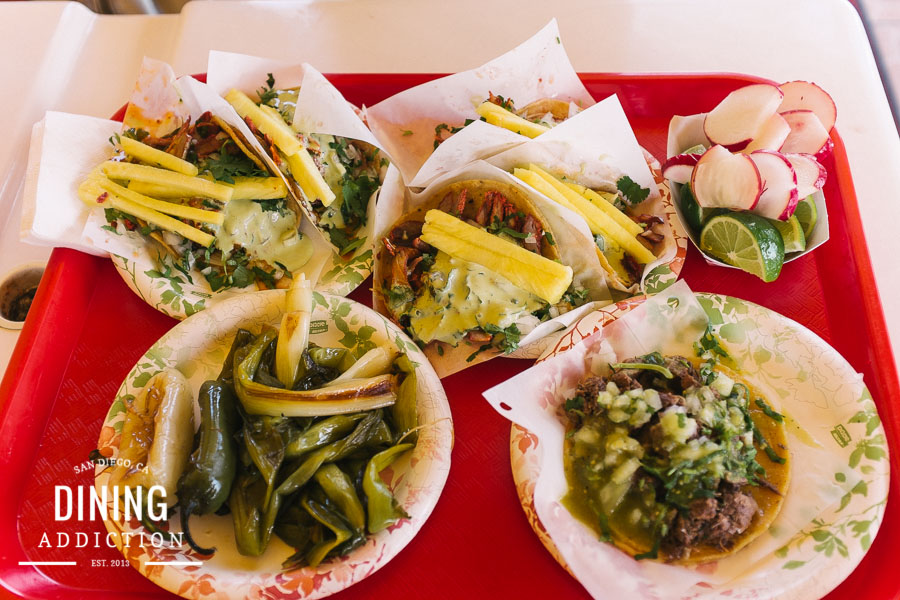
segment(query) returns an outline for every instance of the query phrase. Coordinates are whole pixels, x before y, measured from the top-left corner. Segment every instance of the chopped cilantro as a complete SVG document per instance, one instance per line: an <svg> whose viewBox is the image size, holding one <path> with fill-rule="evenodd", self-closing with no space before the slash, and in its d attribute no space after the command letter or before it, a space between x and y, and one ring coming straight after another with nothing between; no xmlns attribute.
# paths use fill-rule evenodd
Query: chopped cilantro
<svg viewBox="0 0 900 600"><path fill-rule="evenodd" d="M402 136L404 136L404 137L413 135L413 131L409 130L405 130L402 132Z"/></svg>
<svg viewBox="0 0 900 600"><path fill-rule="evenodd" d="M217 157L210 156L206 160L205 167L213 176L215 180L234 184L234 177L267 177L270 173L260 170L252 160L240 151L234 154L228 152L228 146L234 143L230 139L222 145Z"/></svg>
<svg viewBox="0 0 900 600"><path fill-rule="evenodd" d="M616 183L618 189L622 194L629 205L634 206L644 201L649 196L650 192L649 188L644 188L635 182L628 176L624 174Z"/></svg>
<svg viewBox="0 0 900 600"><path fill-rule="evenodd" d="M266 85L260 88L257 92L260 104L268 104L277 97L277 93L274 89L275 81L272 73L268 73Z"/></svg>

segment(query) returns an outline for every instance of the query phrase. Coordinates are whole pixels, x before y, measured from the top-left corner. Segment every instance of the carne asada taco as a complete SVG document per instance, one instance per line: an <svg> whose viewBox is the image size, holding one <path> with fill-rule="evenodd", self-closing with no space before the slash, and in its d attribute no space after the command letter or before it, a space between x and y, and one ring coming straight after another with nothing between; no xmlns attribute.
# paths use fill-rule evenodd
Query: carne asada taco
<svg viewBox="0 0 900 600"><path fill-rule="evenodd" d="M572 267L562 263L560 240L551 230L550 219L519 189L508 182L472 179L440 186L419 208L398 220L385 236L377 252L373 288L375 308L402 326L414 340L423 345L429 358L466 364L485 351L512 353L520 340L541 322L595 299L589 290L578 288Z"/></svg>
<svg viewBox="0 0 900 600"><path fill-rule="evenodd" d="M572 514L635 558L657 558L673 563L692 564L721 559L739 550L767 529L775 519L783 503L790 476L790 454L787 449L784 419L731 371L711 359L702 362L654 353L610 365L608 376L587 375L564 405L568 433L564 447L564 464L570 491L562 501Z"/></svg>
<svg viewBox="0 0 900 600"><path fill-rule="evenodd" d="M276 88L274 79L270 73L266 84L258 90L253 99L239 90L231 89L224 97L244 120L287 186L291 196L301 211L320 230L339 256L348 256L367 242L367 225L374 210L375 195L384 179L388 161L375 146L360 140L318 133L301 133L293 128L299 88L283 89Z"/></svg>

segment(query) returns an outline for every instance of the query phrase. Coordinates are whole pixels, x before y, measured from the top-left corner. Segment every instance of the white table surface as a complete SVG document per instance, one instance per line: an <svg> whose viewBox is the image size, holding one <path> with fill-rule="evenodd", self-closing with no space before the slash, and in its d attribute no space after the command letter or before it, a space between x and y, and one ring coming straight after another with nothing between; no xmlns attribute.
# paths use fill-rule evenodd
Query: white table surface
<svg viewBox="0 0 900 600"><path fill-rule="evenodd" d="M845 0L584 0L536 4L509 0L366 0L286 1L245 2L209 1L188 3L180 15L150 16L95 16L80 4L56 2L0 2L0 181L0 275L17 263L50 255L48 249L23 246L18 240L18 214L13 202L20 182L30 127L49 109L107 117L128 97L143 54L171 62L178 74L203 72L210 48L307 61L323 72L452 72L477 66L523 41L553 17L559 20L562 40L577 70L596 72L650 72L725 71L752 74L780 81L803 79L815 81L831 93L838 107L837 125L847 149L866 236L895 356L900 348L900 237L897 226L900 221L900 143L866 35L855 9ZM0 373L6 368L17 334L0 329Z"/></svg>

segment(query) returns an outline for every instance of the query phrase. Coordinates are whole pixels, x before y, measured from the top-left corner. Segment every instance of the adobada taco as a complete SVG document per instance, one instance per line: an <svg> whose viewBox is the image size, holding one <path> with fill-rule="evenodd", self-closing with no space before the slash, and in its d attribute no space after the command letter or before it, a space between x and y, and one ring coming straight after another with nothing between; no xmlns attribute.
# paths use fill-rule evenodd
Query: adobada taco
<svg viewBox="0 0 900 600"><path fill-rule="evenodd" d="M530 164L527 168L514 168L513 174L552 200L573 211L584 219L593 235L599 260L607 274L610 286L622 292L634 292L636 284L640 283L644 265L655 261L664 240L663 232L657 230L663 224L663 219L655 215L639 213L632 218L631 213L638 212L633 207L643 202L649 194L649 189L640 187L626 176L609 182L601 189L593 189L580 185L569 179L559 177L534 164Z"/></svg>
<svg viewBox="0 0 900 600"><path fill-rule="evenodd" d="M270 176L263 163L249 149L247 141L221 118L207 111L192 120L189 115L184 122L165 123L175 129L164 131L143 129L144 121L134 118L127 120L132 126L113 138L120 153L98 167L79 188L79 198L92 207L103 206L108 227L120 235L140 235L152 241L158 248L159 271L199 272L213 291L244 287L254 282L261 288L284 286L290 279L284 277L305 264L313 252L311 240L299 232L300 215L291 210L286 200L288 190L280 178Z"/></svg>
<svg viewBox="0 0 900 600"><path fill-rule="evenodd" d="M584 303L589 291L574 289L572 268L559 262L559 248L546 218L521 190L505 182L482 180L466 180L449 184L433 193L419 209L401 218L382 241L376 256L374 291L375 308L388 315L424 347L427 355L462 364L470 362L481 352L489 350L511 352L517 348L519 339L539 323Z"/></svg>
<svg viewBox="0 0 900 600"><path fill-rule="evenodd" d="M350 253L365 243L365 229L369 216L371 203L384 178L388 161L377 148L363 141L323 134L304 135L292 128L299 88L277 89L271 75L265 86L258 91L256 100L233 88L224 97L245 121L286 182L293 198L303 212L324 234L341 257Z"/></svg>
<svg viewBox="0 0 900 600"><path fill-rule="evenodd" d="M748 544L770 526L781 508L790 478L790 455L786 443L785 420L735 374L709 360L697 366L685 358L654 353L611 365L611 373L605 377L587 376L564 405L568 426L563 458L570 491L562 501L570 512L627 553L639 559L650 558L681 564L706 562L726 557Z"/></svg>
<svg viewBox="0 0 900 600"><path fill-rule="evenodd" d="M520 109L516 109L513 100L489 92L489 97L476 107L477 117L487 122L531 138L536 137L581 111L574 103L552 98L542 98L528 104ZM452 127L444 122L435 127L435 149L450 136L462 129L462 126ZM463 126L469 124L473 120L466 120Z"/></svg>

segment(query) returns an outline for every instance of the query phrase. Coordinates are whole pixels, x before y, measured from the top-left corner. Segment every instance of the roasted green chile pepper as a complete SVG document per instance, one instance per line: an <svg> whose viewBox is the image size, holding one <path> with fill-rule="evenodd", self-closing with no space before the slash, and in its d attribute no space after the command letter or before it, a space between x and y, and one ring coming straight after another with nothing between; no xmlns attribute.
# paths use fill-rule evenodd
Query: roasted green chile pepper
<svg viewBox="0 0 900 600"><path fill-rule="evenodd" d="M315 423L305 431L294 436L290 439L285 449L285 459L297 458L306 453L336 441L350 432L361 419L365 417L365 412L329 417Z"/></svg>
<svg viewBox="0 0 900 600"><path fill-rule="evenodd" d="M357 495L350 477L346 474L334 463L324 464L316 473L315 479L330 500L338 507L349 524L357 531L364 531L366 524L365 510Z"/></svg>
<svg viewBox="0 0 900 600"><path fill-rule="evenodd" d="M371 534L379 532L403 518L410 518L395 499L390 489L380 477L380 472L386 468L402 453L414 447L414 444L403 443L392 447L377 454L371 458L367 466L363 482L363 488L367 497L368 509L368 529Z"/></svg>
<svg viewBox="0 0 900 600"><path fill-rule="evenodd" d="M391 408L391 416L400 436L407 434L404 440L415 444L417 440L417 434L415 430L418 424L417 405L417 378L415 366L406 354L402 354L395 361L393 365L406 375L399 387L397 400Z"/></svg>
<svg viewBox="0 0 900 600"><path fill-rule="evenodd" d="M187 467L179 480L178 493L182 525L188 545L201 554L212 554L216 549L200 547L192 538L189 528L189 519L192 514L206 514L217 511L227 499L235 476L237 460L237 445L234 437L239 424L239 416L235 405L236 401L229 385L221 381L207 381L201 386L198 399L201 415L198 446L191 456Z"/></svg>

